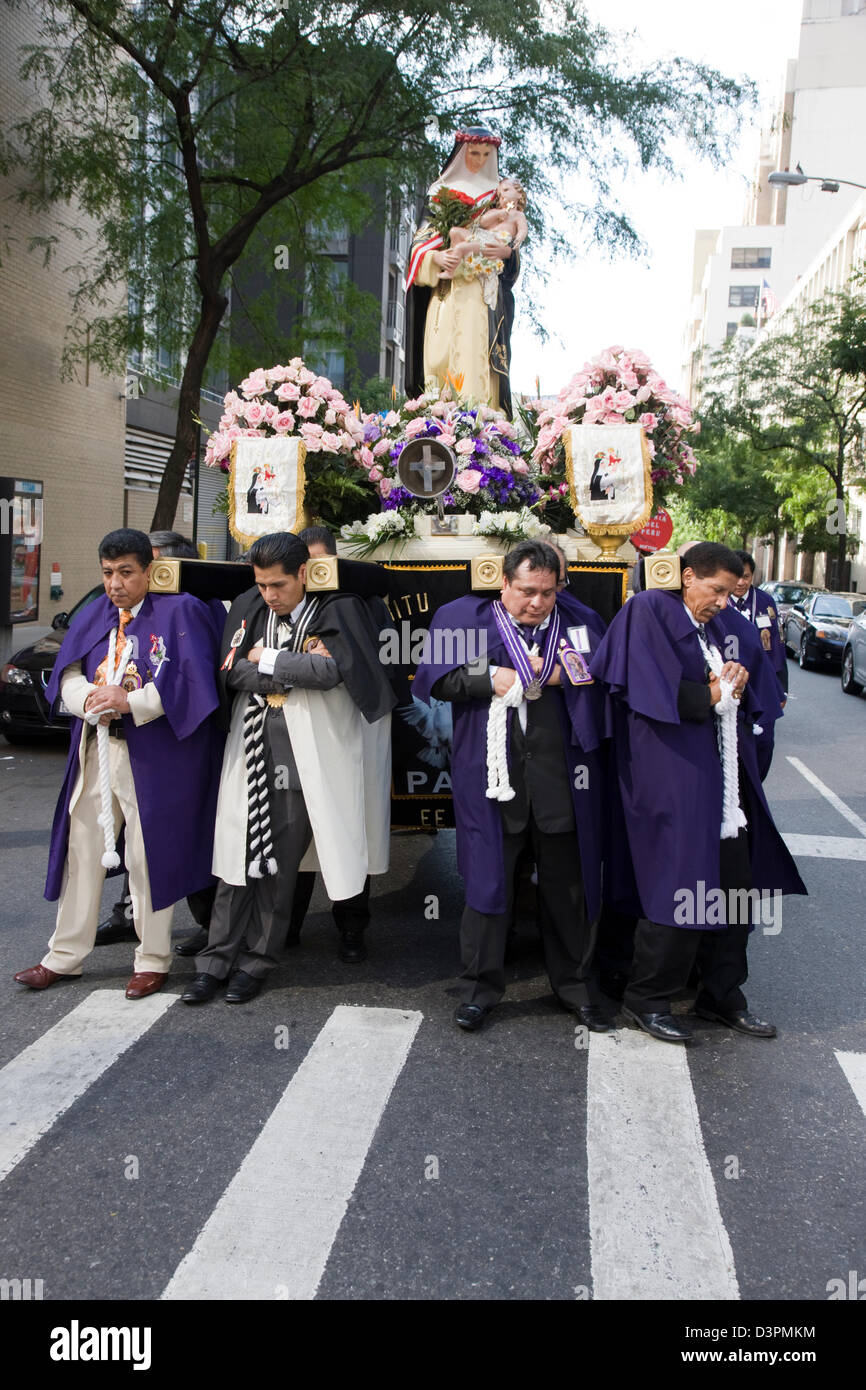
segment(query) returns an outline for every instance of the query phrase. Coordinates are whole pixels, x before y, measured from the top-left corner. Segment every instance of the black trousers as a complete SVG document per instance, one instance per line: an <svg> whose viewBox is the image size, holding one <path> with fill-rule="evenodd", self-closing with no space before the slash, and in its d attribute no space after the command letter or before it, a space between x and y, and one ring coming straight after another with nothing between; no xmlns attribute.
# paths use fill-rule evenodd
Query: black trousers
<svg viewBox="0 0 866 1390"><path fill-rule="evenodd" d="M672 996L686 986L693 967L697 965L702 979L695 1005L725 1012L745 1009L746 1000L741 987L748 977L747 952L749 922L702 931L698 926L675 926L641 920L637 926L631 977L623 999L624 1004L636 1012L670 1013ZM725 891L751 888L751 877L747 832L741 829L738 838L720 841L720 887Z"/></svg>
<svg viewBox="0 0 866 1390"><path fill-rule="evenodd" d="M590 966L595 944L595 925L587 919L579 848L576 833L548 834L542 832L531 817L523 832L503 835L504 871L507 899L503 914L483 914L466 905L461 921L460 942L462 964L461 991L463 1002L488 1007L498 1003L505 990L505 947L512 920L516 862L523 848L531 846L538 872L538 890L542 908L539 919L545 964L553 991L565 1003L578 1006L590 1003Z"/></svg>
<svg viewBox="0 0 866 1390"><path fill-rule="evenodd" d="M340 932L351 931L363 931L370 920L369 896L370 892L370 877L368 874L363 890L353 897L345 900L337 900L332 903L332 914L336 925ZM289 937L297 937L307 913L314 888L316 876L314 872L303 871L297 875L289 929Z"/></svg>

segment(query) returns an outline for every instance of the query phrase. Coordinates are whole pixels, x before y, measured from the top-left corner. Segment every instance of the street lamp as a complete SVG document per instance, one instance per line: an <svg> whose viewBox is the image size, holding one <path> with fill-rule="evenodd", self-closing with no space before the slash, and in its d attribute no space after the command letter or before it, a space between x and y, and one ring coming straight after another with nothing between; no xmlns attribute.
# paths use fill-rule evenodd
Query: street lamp
<svg viewBox="0 0 866 1390"><path fill-rule="evenodd" d="M795 173L788 170L772 172L769 176L768 181L770 185L783 187L800 186L809 181L816 181L820 183L822 191L834 193L838 192L841 184L866 189L866 185L848 180L805 175L798 163Z"/></svg>

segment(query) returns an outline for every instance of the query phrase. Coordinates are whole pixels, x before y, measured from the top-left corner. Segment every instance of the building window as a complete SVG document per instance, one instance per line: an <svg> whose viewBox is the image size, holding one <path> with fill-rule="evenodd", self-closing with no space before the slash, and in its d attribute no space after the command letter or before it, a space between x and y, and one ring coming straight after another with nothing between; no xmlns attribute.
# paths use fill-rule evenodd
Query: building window
<svg viewBox="0 0 866 1390"><path fill-rule="evenodd" d="M728 306L733 307L739 307L758 308L759 285L730 285L729 290Z"/></svg>
<svg viewBox="0 0 866 1390"><path fill-rule="evenodd" d="M726 340L732 338L736 333L738 326L736 322L728 322L726 325L726 331L725 336Z"/></svg>
<svg viewBox="0 0 866 1390"><path fill-rule="evenodd" d="M771 268L771 248L765 247L744 247L742 248L733 248L731 254L731 269L758 269Z"/></svg>

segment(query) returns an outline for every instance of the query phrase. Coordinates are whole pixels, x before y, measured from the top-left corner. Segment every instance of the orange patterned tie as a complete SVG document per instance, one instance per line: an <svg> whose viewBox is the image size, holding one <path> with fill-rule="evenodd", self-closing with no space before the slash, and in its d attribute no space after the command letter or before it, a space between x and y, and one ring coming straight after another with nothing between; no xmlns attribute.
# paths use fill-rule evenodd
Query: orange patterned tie
<svg viewBox="0 0 866 1390"><path fill-rule="evenodd" d="M133 616L132 611L128 609L122 609L120 613L118 635L115 651L115 670L117 670L121 659L125 654L128 643L125 637L125 630ZM108 655L100 664L95 674L93 683L98 686L106 685L107 681L107 673Z"/></svg>

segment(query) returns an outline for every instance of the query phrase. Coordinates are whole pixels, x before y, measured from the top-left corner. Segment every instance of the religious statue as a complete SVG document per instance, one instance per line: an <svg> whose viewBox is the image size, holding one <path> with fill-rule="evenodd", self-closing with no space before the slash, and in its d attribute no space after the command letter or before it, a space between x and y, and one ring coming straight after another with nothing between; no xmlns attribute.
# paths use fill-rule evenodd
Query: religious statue
<svg viewBox="0 0 866 1390"><path fill-rule="evenodd" d="M462 401L487 404L511 418L510 341L514 307L512 287L521 267L519 251L528 229L524 211L526 196L517 180L499 178L498 159L499 137L484 127L470 127L456 132L454 147L442 171L428 191L429 213L414 237L407 277L407 341L406 389L410 397L450 385Z"/></svg>

